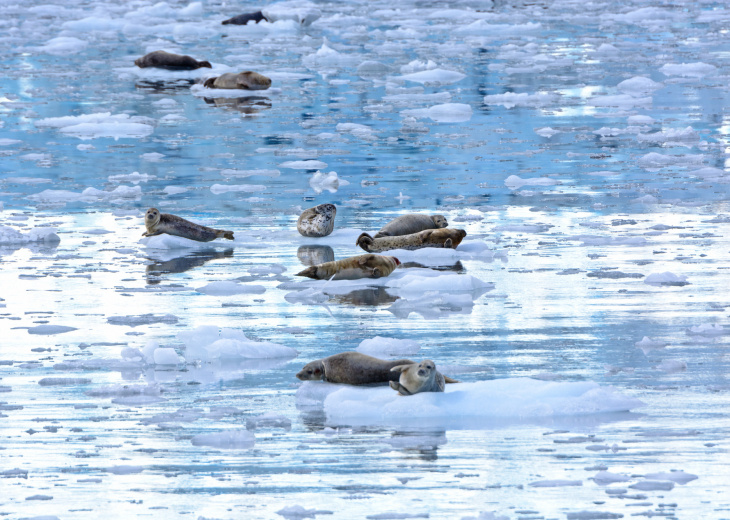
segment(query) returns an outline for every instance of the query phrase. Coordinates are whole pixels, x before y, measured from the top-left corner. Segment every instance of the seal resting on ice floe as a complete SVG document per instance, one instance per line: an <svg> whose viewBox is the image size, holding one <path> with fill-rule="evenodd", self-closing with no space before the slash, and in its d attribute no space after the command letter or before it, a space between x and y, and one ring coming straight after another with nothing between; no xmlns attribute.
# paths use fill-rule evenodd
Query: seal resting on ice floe
<svg viewBox="0 0 730 520"><path fill-rule="evenodd" d="M398 373L390 371L393 367L407 365L414 362L406 359L387 361L357 352L344 352L313 361L307 364L296 374L297 378L303 381L316 381L321 380L326 382L343 384L360 385L380 383L385 383L398 380Z"/></svg>
<svg viewBox="0 0 730 520"><path fill-rule="evenodd" d="M210 62L206 61L199 61L187 55L181 55L165 52L167 51L157 50L149 53L142 57L135 60L134 64L141 68L158 68L170 70L194 70L203 67L212 68Z"/></svg>
<svg viewBox="0 0 730 520"><path fill-rule="evenodd" d="M175 215L161 213L155 208L151 208L146 211L145 218L145 224L147 231L142 235L147 237L154 236L165 233L171 235L182 237L201 242L208 242L218 238L225 238L230 240L234 240L233 231L215 229L194 223Z"/></svg>
<svg viewBox="0 0 730 520"><path fill-rule="evenodd" d="M334 226L334 222L337 210L334 204L323 204L304 210L297 221L297 229L302 236L309 237L324 237L332 233Z"/></svg>
<svg viewBox="0 0 730 520"><path fill-rule="evenodd" d="M241 14L228 19L221 22L222 25L245 25L249 22L252 21L257 24L263 20L268 21L261 11L256 11L256 12Z"/></svg>
<svg viewBox="0 0 730 520"><path fill-rule="evenodd" d="M451 248L455 249L461 242L466 235L465 230L450 228L443 228L439 229L430 229L406 235L392 236L386 236L378 238L374 238L366 233L362 233L357 239L356 244L366 251L376 253L389 250L398 249L413 250L430 247L441 248Z"/></svg>
<svg viewBox="0 0 730 520"><path fill-rule="evenodd" d="M390 370L399 376L397 380L390 380L389 385L401 395L407 396L422 392L444 392L445 382L454 383L459 381L448 379L436 370L436 366L434 362L430 360L424 360L419 363L412 363L395 366Z"/></svg>
<svg viewBox="0 0 730 520"><path fill-rule="evenodd" d="M445 217L441 215L408 214L400 216L383 226L373 237L378 238L386 236L393 236L413 234L426 229L438 229L447 227L448 223Z"/></svg>
<svg viewBox="0 0 730 520"><path fill-rule="evenodd" d="M236 73L225 73L220 76L207 79L204 83L204 87L215 89L230 89L253 90L267 90L271 85L271 79L256 72L250 71Z"/></svg>
<svg viewBox="0 0 730 520"><path fill-rule="evenodd" d="M328 279L334 276L334 280L351 280L365 278L378 278L390 275L401 263L396 257L371 254L365 254L336 261L319 264L308 268L296 274L296 276L304 276L316 279Z"/></svg>

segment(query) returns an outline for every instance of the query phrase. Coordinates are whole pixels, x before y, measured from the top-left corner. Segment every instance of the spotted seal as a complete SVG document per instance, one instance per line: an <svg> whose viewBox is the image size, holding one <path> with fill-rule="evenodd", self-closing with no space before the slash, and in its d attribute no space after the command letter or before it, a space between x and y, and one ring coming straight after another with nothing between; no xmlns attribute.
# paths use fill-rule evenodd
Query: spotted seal
<svg viewBox="0 0 730 520"><path fill-rule="evenodd" d="M400 216L383 226L373 237L378 238L386 236L396 236L412 234L427 229L438 229L447 227L448 223L445 217L441 215L408 214Z"/></svg>
<svg viewBox="0 0 730 520"><path fill-rule="evenodd" d="M309 237L324 237L332 233L337 210L334 204L323 204L304 210L301 214L297 222L297 229L302 236Z"/></svg>
<svg viewBox="0 0 730 520"><path fill-rule="evenodd" d="M446 382L454 383L458 383L458 381L448 378L436 370L436 366L434 362L428 359L417 363L405 364L393 367L391 371L399 375L398 381L390 380L389 385L401 395L407 396L422 392L444 392Z"/></svg>
<svg viewBox="0 0 730 520"><path fill-rule="evenodd" d="M304 276L316 279L328 279L334 276L334 280L349 280L365 278L378 278L388 276L400 265L400 261L396 257L371 254L366 254L347 258L341 260L319 264L308 268L296 274L296 276Z"/></svg>
<svg viewBox="0 0 730 520"><path fill-rule="evenodd" d="M411 234L398 236L389 236L377 238L372 237L366 233L362 233L357 239L356 244L366 251L374 253L396 249L414 250L428 247L443 248L451 248L455 249L461 242L466 235L465 230L450 228L443 228L441 229L430 229Z"/></svg>
<svg viewBox="0 0 730 520"><path fill-rule="evenodd" d="M261 21L268 21L261 11L256 11L256 12L241 14L228 19L221 22L222 25L245 25L252 21L257 24Z"/></svg>
<svg viewBox="0 0 730 520"><path fill-rule="evenodd" d="M182 237L201 242L208 242L218 238L225 238L230 240L234 240L233 231L215 229L194 223L175 215L160 213L157 208L150 208L146 211L145 218L145 224L147 231L142 235L147 237L154 236L165 233L170 235Z"/></svg>
<svg viewBox="0 0 730 520"><path fill-rule="evenodd" d="M321 380L327 382L344 384L359 385L394 382L398 380L399 374L390 370L394 367L410 365L414 362L406 359L387 361L357 352L344 352L313 361L307 364L296 374L297 378L303 381L316 381Z"/></svg>
<svg viewBox="0 0 730 520"><path fill-rule="evenodd" d="M217 77L208 78L204 83L204 87L215 89L230 89L253 90L267 90L271 85L271 79L256 72L250 71L236 73L225 73Z"/></svg>
<svg viewBox="0 0 730 520"><path fill-rule="evenodd" d="M167 52L162 50L158 50L149 53L142 57L135 60L134 64L141 68L158 68L170 70L194 70L202 67L209 68L213 68L209 61L199 61L187 55L180 55Z"/></svg>

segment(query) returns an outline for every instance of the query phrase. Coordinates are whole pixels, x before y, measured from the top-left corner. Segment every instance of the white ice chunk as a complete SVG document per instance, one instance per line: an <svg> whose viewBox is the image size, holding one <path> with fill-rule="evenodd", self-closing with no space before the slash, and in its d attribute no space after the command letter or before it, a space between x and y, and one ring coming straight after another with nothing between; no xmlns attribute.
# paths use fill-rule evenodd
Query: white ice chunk
<svg viewBox="0 0 730 520"><path fill-rule="evenodd" d="M730 330L726 330L722 325L716 324L703 324L701 325L691 327L685 331L689 335L695 335L709 337L716 337L724 335L730 333Z"/></svg>
<svg viewBox="0 0 730 520"><path fill-rule="evenodd" d="M523 179L516 175L510 175L504 182L509 189L515 190L527 185L534 186L552 186L560 184L558 180L544 177Z"/></svg>
<svg viewBox="0 0 730 520"><path fill-rule="evenodd" d="M300 169L305 169L318 170L323 169L327 167L327 163L317 160L305 160L301 161L287 161L278 165L283 168Z"/></svg>
<svg viewBox="0 0 730 520"><path fill-rule="evenodd" d="M241 294L261 294L265 293L266 289L263 285L241 284L231 281L216 281L195 289L198 292L209 295L216 296L229 296Z"/></svg>
<svg viewBox="0 0 730 520"><path fill-rule="evenodd" d="M127 186L119 186L111 191L105 191L94 188L87 188L80 193L73 192L66 190L45 190L39 193L33 194L27 197L29 200L41 203L58 204L63 204L71 202L79 202L92 203L100 201L112 201L122 199L139 199L142 195L142 190L140 186L129 187Z"/></svg>
<svg viewBox="0 0 730 520"><path fill-rule="evenodd" d="M289 347L269 342L250 341L241 330L226 328L220 329L215 326L202 326L190 331L186 331L178 334L177 338L186 344L185 358L189 361L196 359L201 359L205 361L222 358L267 358L296 357L297 351Z"/></svg>
<svg viewBox="0 0 730 520"><path fill-rule="evenodd" d="M52 335L64 333L72 331L77 330L77 328L68 326L44 324L28 328L28 333L36 335Z"/></svg>
<svg viewBox="0 0 730 520"><path fill-rule="evenodd" d="M654 368L665 372L670 373L682 372L687 370L687 362L680 360L664 360Z"/></svg>
<svg viewBox="0 0 730 520"><path fill-rule="evenodd" d="M451 84L460 81L466 77L466 75L459 72L437 68L435 69L430 69L403 75L398 78L403 80L425 84Z"/></svg>
<svg viewBox="0 0 730 520"><path fill-rule="evenodd" d="M17 245L33 243L58 244L60 239L56 232L56 229L43 227L32 229L25 234L11 227L0 225L0 245Z"/></svg>
<svg viewBox="0 0 730 520"><path fill-rule="evenodd" d="M605 485L614 483L619 482L626 482L631 480L631 477L625 475L614 473L607 471L599 471L592 479L596 484L601 485Z"/></svg>
<svg viewBox="0 0 730 520"><path fill-rule="evenodd" d="M142 182L147 182L157 178L156 176L147 174L141 174L135 171L129 174L111 175L107 178L111 182L124 182L122 181L130 182L136 185Z"/></svg>
<svg viewBox="0 0 730 520"><path fill-rule="evenodd" d="M685 484L689 482L698 479L698 476L679 470L673 470L669 472L653 473L643 475L647 479L653 480L668 481L672 481L679 484Z"/></svg>
<svg viewBox="0 0 730 520"><path fill-rule="evenodd" d="M335 193L338 190L340 186L344 186L350 183L344 179L340 179L335 171L332 171L328 173L324 173L318 170L314 174L310 179L309 184L317 194L322 193L325 189L331 193Z"/></svg>
<svg viewBox="0 0 730 520"><path fill-rule="evenodd" d="M132 117L127 114L121 114L113 115L108 112L106 113L89 114L78 116L68 116L42 119L35 122L35 126L42 128L56 128L62 132L81 139L91 139L105 137L112 137L116 140L120 138L139 138L148 136L153 132L152 119L141 116Z"/></svg>
<svg viewBox="0 0 730 520"><path fill-rule="evenodd" d="M308 26L321 17L321 12L314 3L308 1L298 0L278 2L262 9L262 13L269 22L274 22L282 20L292 20L303 26Z"/></svg>
<svg viewBox="0 0 730 520"><path fill-rule="evenodd" d="M341 133L348 133L356 137L367 140L375 139L376 137L374 130L370 126L354 123L340 123L336 125L336 130Z"/></svg>
<svg viewBox="0 0 730 520"><path fill-rule="evenodd" d="M234 431L229 431L201 434L194 436L191 441L194 446L203 446L224 449L246 449L255 446L255 437L253 433L245 430L236 430Z"/></svg>
<svg viewBox="0 0 730 520"><path fill-rule="evenodd" d="M298 520L306 518L315 518L316 515L329 515L334 513L327 510L307 509L300 505L286 506L275 513L289 520Z"/></svg>
<svg viewBox="0 0 730 520"><path fill-rule="evenodd" d="M666 64L659 69L664 74L668 76L678 76L700 78L714 73L717 69L715 66L701 62L696 62L697 63Z"/></svg>
<svg viewBox="0 0 730 520"><path fill-rule="evenodd" d="M617 85L618 90L634 97L640 97L653 94L652 93L656 90L663 88L663 84L655 82L649 78L637 76L621 82Z"/></svg>
<svg viewBox="0 0 730 520"><path fill-rule="evenodd" d="M61 56L75 54L86 48L88 46L88 42L72 36L60 36L47 41L44 45L32 48L38 52Z"/></svg>
<svg viewBox="0 0 730 520"><path fill-rule="evenodd" d="M558 99L558 95L553 93L540 92L535 94L521 93L509 93L488 95L484 96L484 103L488 105L502 105L506 108L510 109L518 106L531 107L540 107L554 104Z"/></svg>
<svg viewBox="0 0 730 520"><path fill-rule="evenodd" d="M644 283L652 285L688 285L687 277L682 275L677 275L673 273L669 272L665 272L661 273L653 273L649 275L644 279Z"/></svg>
<svg viewBox="0 0 730 520"><path fill-rule="evenodd" d="M412 356L416 354L420 351L421 347L416 341L407 339L400 339L377 336L373 338L363 340L356 349L356 351L375 357L379 358Z"/></svg>
<svg viewBox="0 0 730 520"><path fill-rule="evenodd" d="M419 109L411 109L402 111L401 115L423 118L427 117L437 122L453 123L469 121L472 116L472 109L470 105L461 103L445 103L427 108Z"/></svg>
<svg viewBox="0 0 730 520"><path fill-rule="evenodd" d="M646 336L644 336L641 341L635 343L636 347L641 349L645 354L653 350L657 350L662 349L668 345L668 343L662 341L654 340Z"/></svg>
<svg viewBox="0 0 730 520"><path fill-rule="evenodd" d="M649 171L657 171L662 168L670 166L675 166L688 167L692 166L699 167L706 157L702 154L690 155L665 155L654 152L651 152L641 157L638 162L639 166Z"/></svg>

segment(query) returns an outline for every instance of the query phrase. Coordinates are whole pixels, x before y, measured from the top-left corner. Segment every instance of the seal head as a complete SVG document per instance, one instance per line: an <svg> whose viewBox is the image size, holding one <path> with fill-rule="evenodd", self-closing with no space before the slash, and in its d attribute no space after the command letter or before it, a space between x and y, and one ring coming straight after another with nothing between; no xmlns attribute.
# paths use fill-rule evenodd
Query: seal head
<svg viewBox="0 0 730 520"><path fill-rule="evenodd" d="M389 385L401 395L407 396L422 392L444 392L445 384L445 379L443 375L437 371L435 363L431 360L426 359L417 364L401 365L394 367L390 370L401 373L397 381L391 381Z"/></svg>

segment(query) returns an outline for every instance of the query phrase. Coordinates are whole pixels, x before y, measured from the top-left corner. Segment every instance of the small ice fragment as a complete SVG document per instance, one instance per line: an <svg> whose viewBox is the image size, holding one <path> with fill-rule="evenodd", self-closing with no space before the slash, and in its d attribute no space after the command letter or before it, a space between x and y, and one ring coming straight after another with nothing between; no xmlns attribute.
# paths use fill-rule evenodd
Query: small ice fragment
<svg viewBox="0 0 730 520"><path fill-rule="evenodd" d="M251 432L243 430L237 431L229 431L204 434L200 434L193 437L191 442L195 446L203 446L224 449L245 449L253 447L255 443L255 436Z"/></svg>

